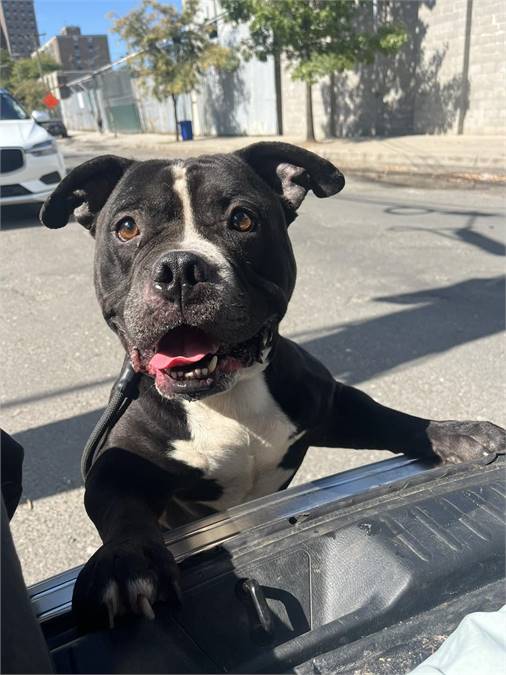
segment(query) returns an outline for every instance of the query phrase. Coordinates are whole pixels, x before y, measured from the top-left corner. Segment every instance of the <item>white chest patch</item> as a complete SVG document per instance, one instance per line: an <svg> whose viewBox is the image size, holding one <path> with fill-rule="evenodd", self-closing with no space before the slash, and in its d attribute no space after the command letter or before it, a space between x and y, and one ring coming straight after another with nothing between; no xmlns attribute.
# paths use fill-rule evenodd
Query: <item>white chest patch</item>
<svg viewBox="0 0 506 675"><path fill-rule="evenodd" d="M214 508L222 510L246 501L274 492L292 475L293 471L279 468L279 464L288 448L302 433L296 435L296 428L275 402L269 391L262 372L251 378L239 381L231 391L200 401L184 403L191 435L190 441L174 441L170 456L203 471L206 478L214 478L224 489L221 499L208 503Z"/></svg>

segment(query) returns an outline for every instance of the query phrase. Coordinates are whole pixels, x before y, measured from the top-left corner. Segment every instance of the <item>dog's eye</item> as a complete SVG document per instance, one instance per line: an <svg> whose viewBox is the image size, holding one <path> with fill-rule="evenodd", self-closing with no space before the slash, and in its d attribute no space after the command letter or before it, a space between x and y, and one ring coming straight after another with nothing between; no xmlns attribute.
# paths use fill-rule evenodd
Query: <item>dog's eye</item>
<svg viewBox="0 0 506 675"><path fill-rule="evenodd" d="M229 221L231 226L235 229L242 232L247 232L252 230L255 224L253 218L245 211L241 209L236 209L232 214Z"/></svg>
<svg viewBox="0 0 506 675"><path fill-rule="evenodd" d="M136 237L140 235L140 230L134 220L130 218L124 218L118 225L116 231L117 236L120 240L125 242L131 240Z"/></svg>

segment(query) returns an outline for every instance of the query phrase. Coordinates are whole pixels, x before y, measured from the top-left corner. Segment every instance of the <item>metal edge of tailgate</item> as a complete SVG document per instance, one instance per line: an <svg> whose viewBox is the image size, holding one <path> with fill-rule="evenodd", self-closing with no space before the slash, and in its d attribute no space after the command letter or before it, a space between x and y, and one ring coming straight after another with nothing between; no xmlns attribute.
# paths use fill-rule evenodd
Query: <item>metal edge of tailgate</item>
<svg viewBox="0 0 506 675"><path fill-rule="evenodd" d="M191 556L229 541L244 532L293 517L315 508L344 501L380 488L398 485L402 487L406 482L429 472L439 476L450 469L436 466L435 461L415 459L400 456L353 469L272 494L232 508L224 512L212 515L175 529L165 531L165 542L179 563ZM42 623L63 615L70 610L74 583L83 566L78 566L30 586L28 591L35 617Z"/></svg>

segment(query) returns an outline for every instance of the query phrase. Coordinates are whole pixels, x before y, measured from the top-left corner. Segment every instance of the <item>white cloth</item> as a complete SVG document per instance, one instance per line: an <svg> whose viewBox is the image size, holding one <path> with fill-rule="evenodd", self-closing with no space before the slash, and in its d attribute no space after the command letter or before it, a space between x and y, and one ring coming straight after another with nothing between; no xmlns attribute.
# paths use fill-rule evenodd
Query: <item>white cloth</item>
<svg viewBox="0 0 506 675"><path fill-rule="evenodd" d="M437 651L413 670L409 675L506 675L506 605L496 612L478 612L467 615Z"/></svg>

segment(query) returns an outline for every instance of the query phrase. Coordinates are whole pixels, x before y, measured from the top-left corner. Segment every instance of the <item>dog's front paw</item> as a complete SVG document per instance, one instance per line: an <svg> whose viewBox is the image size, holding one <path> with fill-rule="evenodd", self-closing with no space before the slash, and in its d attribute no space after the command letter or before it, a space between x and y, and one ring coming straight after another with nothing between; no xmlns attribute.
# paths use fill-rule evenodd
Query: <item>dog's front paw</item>
<svg viewBox="0 0 506 675"><path fill-rule="evenodd" d="M427 430L428 436L431 442L434 453L445 463L453 463L468 462L480 460L492 462L498 454L506 453L506 431L500 427L490 422L470 422L446 421L444 422L431 422Z"/></svg>
<svg viewBox="0 0 506 675"><path fill-rule="evenodd" d="M113 627L117 616L132 613L152 619L155 617L152 606L155 602L174 599L179 603L181 598L178 577L178 569L172 555L162 543L130 539L106 544L99 548L80 572L74 588L72 606L78 625L82 628L100 628L106 626Z"/></svg>

